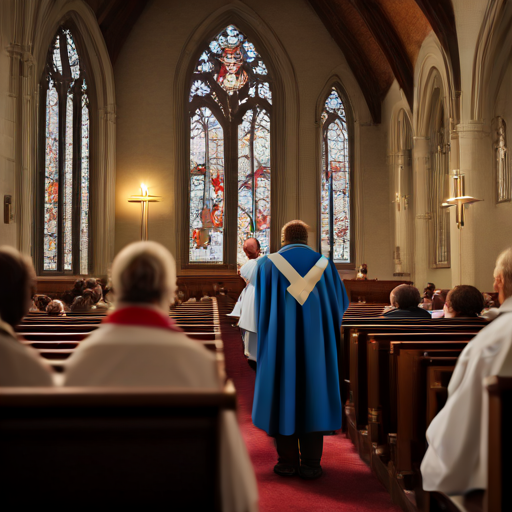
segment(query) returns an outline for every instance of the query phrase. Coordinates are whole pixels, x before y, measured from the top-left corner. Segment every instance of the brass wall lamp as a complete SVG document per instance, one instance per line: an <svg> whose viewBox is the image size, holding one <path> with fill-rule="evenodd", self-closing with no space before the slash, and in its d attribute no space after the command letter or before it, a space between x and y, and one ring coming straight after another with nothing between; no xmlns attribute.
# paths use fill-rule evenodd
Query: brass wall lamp
<svg viewBox="0 0 512 512"><path fill-rule="evenodd" d="M456 170L453 175L454 197L447 198L446 202L441 205L444 207L456 206L456 222L458 229L462 229L465 224L465 205L469 205L476 202L483 201L481 200L465 194L465 175Z"/></svg>

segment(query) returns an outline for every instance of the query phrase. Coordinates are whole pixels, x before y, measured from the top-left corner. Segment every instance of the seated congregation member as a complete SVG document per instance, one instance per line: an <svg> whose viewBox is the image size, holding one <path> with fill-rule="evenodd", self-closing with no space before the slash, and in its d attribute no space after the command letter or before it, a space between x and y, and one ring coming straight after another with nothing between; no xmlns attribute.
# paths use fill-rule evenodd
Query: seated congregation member
<svg viewBox="0 0 512 512"><path fill-rule="evenodd" d="M478 317L484 308L484 299L482 294L478 289L473 286L467 285L458 285L448 292L444 306L444 318L467 317Z"/></svg>
<svg viewBox="0 0 512 512"><path fill-rule="evenodd" d="M90 289L84 289L83 294L74 298L73 302L70 307L71 312L89 312L91 309L94 302L93 296L94 292Z"/></svg>
<svg viewBox="0 0 512 512"><path fill-rule="evenodd" d="M52 300L48 305L46 309L48 315L51 316L66 316L65 312L65 308L63 302L59 300Z"/></svg>
<svg viewBox="0 0 512 512"><path fill-rule="evenodd" d="M214 354L186 336L169 317L169 305L176 290L176 274L174 261L168 250L156 242L141 242L127 245L114 259L112 271L113 286L116 293L116 308L102 323L74 352L68 361L65 380L66 385L170 386L174 385L204 387L219 386Z"/></svg>
<svg viewBox="0 0 512 512"><path fill-rule="evenodd" d="M421 298L418 289L411 285L402 284L393 289L390 295L390 303L395 308L388 311L383 314L385 317L398 318L432 318L429 312L417 306L419 305Z"/></svg>
<svg viewBox="0 0 512 512"><path fill-rule="evenodd" d="M46 309L48 305L51 301L52 299L45 295L36 294L38 295L34 295L33 300L33 305L35 306L35 310L31 308L31 311L39 311L46 312Z"/></svg>
<svg viewBox="0 0 512 512"><path fill-rule="evenodd" d="M421 302L423 309L429 310L432 309L432 300L435 289L435 287L434 283L429 282L424 290L424 292L420 302Z"/></svg>
<svg viewBox="0 0 512 512"><path fill-rule="evenodd" d="M448 398L444 407L429 425L426 435L429 446L421 465L424 489L428 491L437 491L449 494L460 494L477 489L485 489L487 485L488 439L488 398L482 384L484 378L491 375L512 376L512 247L499 255L494 272L494 289L498 294L501 305L497 318L477 334L461 353L448 387Z"/></svg>
<svg viewBox="0 0 512 512"><path fill-rule="evenodd" d="M36 351L23 345L18 341L14 329L29 310L35 284L35 273L30 259L24 256L13 248L6 246L0 246L0 281L6 290L16 290L16 293L8 294L4 293L0 294L0 386L53 386L52 373L50 367L46 365Z"/></svg>
<svg viewBox="0 0 512 512"><path fill-rule="evenodd" d="M169 316L169 307L176 291L176 270L173 257L166 248L155 242L138 242L126 246L114 259L112 270L112 279L116 300L115 310L104 320L98 329L82 342L68 360L64 385L71 386L161 386L222 389L223 384L218 375L216 357L199 343L187 337ZM230 511L243 510L257 510L257 488L253 469L240 433L235 414L233 411L224 413L222 420L221 447L221 489L224 510Z"/></svg>
<svg viewBox="0 0 512 512"><path fill-rule="evenodd" d="M282 247L280 251L261 258L258 262L255 297L258 334L258 360L252 416L253 424L275 438L278 460L273 472L285 477L299 476L305 479L315 479L322 475L323 434L341 428L341 404L337 355L342 317L348 306L348 298L336 268L332 262L308 246L308 226L300 220L288 222L282 229Z"/></svg>

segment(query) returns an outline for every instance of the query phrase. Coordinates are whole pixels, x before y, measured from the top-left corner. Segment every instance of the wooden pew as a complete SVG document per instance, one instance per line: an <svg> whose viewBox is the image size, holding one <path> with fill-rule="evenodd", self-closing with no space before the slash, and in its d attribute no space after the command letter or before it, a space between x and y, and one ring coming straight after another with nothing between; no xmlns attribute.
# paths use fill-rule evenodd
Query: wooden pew
<svg viewBox="0 0 512 512"><path fill-rule="evenodd" d="M236 409L236 397L233 386L229 386L224 391L154 388L0 388L0 476L2 483L0 506L3 510L38 508L42 497L53 491L60 503L67 503L71 507L156 510L167 504L177 510L222 510L219 476L219 415L223 411Z"/></svg>
<svg viewBox="0 0 512 512"><path fill-rule="evenodd" d="M486 491L475 491L463 496L448 496L443 493L431 493L431 512L445 511L450 512L459 512L463 509L473 512L500 512L512 510L512 493L508 485L512 479L512 467L510 463L512 456L512 440L509 434L512 420L512 377L491 376L484 379L484 385L489 396L488 464L487 483Z"/></svg>
<svg viewBox="0 0 512 512"><path fill-rule="evenodd" d="M416 320L402 319L382 318L378 319L365 319L343 322L340 353L344 354L340 366L340 386L342 390L343 403L348 404L347 413L348 411L347 423L355 425L359 428L363 428L367 423L367 341L368 333L429 333L435 335L444 332L477 332L487 325L487 322L480 319L466 319L462 320L454 319L420 319Z"/></svg>
<svg viewBox="0 0 512 512"><path fill-rule="evenodd" d="M63 371L65 359L69 357L78 344L82 341L93 331L98 328L105 315L100 315L85 313L62 317L49 316L44 313L34 313L26 316L17 328L18 335L28 344L34 347L41 355L47 359L57 371ZM210 299L194 303L188 303L178 306L170 315L187 336L202 344L206 348L218 353L219 369L223 369L222 344L217 299Z"/></svg>

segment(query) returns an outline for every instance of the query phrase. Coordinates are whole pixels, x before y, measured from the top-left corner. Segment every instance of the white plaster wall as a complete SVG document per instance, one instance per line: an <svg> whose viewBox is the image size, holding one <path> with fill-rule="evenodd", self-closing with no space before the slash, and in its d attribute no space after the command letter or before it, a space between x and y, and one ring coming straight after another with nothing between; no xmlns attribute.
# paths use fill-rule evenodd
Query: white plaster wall
<svg viewBox="0 0 512 512"><path fill-rule="evenodd" d="M141 181L149 186L150 194L163 196L162 202L150 205L149 237L175 250L174 187L176 172L186 172L186 169L172 169L171 145L175 122L172 117L172 104L174 75L182 50L198 25L219 8L232 3L226 0L197 0L193 2L154 0L148 4L129 36L114 67L117 104L116 252L139 237L140 221L140 206L126 202L129 195L138 194ZM355 171L360 173L362 199L357 220L358 232L362 234L355 263L367 262L371 278L389 279L393 272L388 203L388 176L386 164L386 125L373 126L362 94L340 50L306 0L248 0L244 4L254 10L281 42L294 68L299 92L299 176L298 197L287 197L291 216L295 212L314 229L312 239L317 237L319 163L318 158L318 127L315 123L317 105L320 93L331 77L336 75L341 79L352 104L356 120ZM296 180L296 169L286 168L286 175Z"/></svg>
<svg viewBox="0 0 512 512"><path fill-rule="evenodd" d="M15 200L15 144L14 135L15 123L14 98L9 96L10 61L7 49L11 41L14 24L13 15L13 2L9 0L0 2L0 245L9 245L16 246L17 242L16 231L16 225L12 220L10 224L4 224L4 195L11 195L13 212L17 206Z"/></svg>

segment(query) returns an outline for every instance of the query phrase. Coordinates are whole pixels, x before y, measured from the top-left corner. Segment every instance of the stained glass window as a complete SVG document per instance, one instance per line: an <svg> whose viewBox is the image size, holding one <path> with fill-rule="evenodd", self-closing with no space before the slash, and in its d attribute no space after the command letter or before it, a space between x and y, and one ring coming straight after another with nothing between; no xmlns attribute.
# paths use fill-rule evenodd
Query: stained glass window
<svg viewBox="0 0 512 512"><path fill-rule="evenodd" d="M333 86L325 103L321 117L322 125L322 165L321 188L321 252L335 262L342 263L350 263L352 258L350 243L351 239L350 217L350 177L349 144L346 114L343 102L337 90Z"/></svg>
<svg viewBox="0 0 512 512"><path fill-rule="evenodd" d="M190 260L194 262L223 262L224 174L224 137L222 128L210 109L203 107L197 110L191 121L190 170Z"/></svg>
<svg viewBox="0 0 512 512"><path fill-rule="evenodd" d="M45 107L44 154L43 234L41 271L63 272L87 274L89 266L89 139L90 121L86 77L72 33L69 29L60 27L49 50L47 62L42 81Z"/></svg>
<svg viewBox="0 0 512 512"><path fill-rule="evenodd" d="M225 263L226 244L237 243L237 264L244 264L247 258L241 249L246 238L256 237L260 242L263 255L269 253L270 235L270 206L272 81L265 63L253 44L233 25L229 25L212 40L200 56L192 75L189 99L190 127L190 158L189 263ZM224 219L226 208L224 196L224 183L233 175L237 176L238 190L238 211L237 238L229 241L225 240Z"/></svg>

